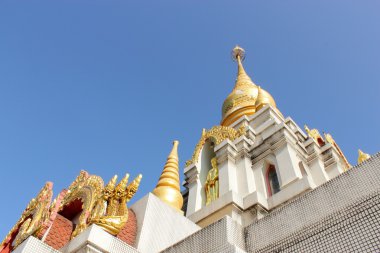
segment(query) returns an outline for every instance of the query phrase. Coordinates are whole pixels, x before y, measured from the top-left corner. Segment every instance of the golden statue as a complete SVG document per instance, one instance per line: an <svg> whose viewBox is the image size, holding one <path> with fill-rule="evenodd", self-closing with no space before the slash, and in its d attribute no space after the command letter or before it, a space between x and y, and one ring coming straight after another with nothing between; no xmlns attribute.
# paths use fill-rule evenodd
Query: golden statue
<svg viewBox="0 0 380 253"><path fill-rule="evenodd" d="M358 153L359 153L358 160L358 164L359 164L367 160L371 157L369 154L362 152L359 148Z"/></svg>
<svg viewBox="0 0 380 253"><path fill-rule="evenodd" d="M207 175L207 178L205 184L206 201L206 205L210 204L212 201L216 200L219 196L219 174L217 164L217 158L215 157L211 159L211 163L212 167L209 171Z"/></svg>

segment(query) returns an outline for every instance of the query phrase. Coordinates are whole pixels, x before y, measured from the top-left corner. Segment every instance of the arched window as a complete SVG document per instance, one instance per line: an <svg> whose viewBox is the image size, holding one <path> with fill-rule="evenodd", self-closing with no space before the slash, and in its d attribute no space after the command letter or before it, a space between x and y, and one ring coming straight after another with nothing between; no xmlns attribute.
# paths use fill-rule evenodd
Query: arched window
<svg viewBox="0 0 380 253"><path fill-rule="evenodd" d="M276 193L280 191L280 187L279 182L276 171L276 170L273 164L268 167L267 174L267 185L269 196L271 196Z"/></svg>

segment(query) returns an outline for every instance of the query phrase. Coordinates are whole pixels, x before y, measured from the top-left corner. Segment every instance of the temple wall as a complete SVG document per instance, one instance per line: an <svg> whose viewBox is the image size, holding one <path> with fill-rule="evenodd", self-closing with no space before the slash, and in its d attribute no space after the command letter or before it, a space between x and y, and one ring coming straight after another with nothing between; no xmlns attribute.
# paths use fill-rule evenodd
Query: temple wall
<svg viewBox="0 0 380 253"><path fill-rule="evenodd" d="M349 252L353 252L355 248L361 252L376 252L374 251L365 251L366 247L373 243L380 245L380 165L380 152L371 159L355 167L308 193L301 196L284 206L275 210L265 217L246 227L247 247L247 252L347 252L343 247L354 247ZM326 250L317 250L318 248L325 249L331 249L332 251ZM364 238L377 238L370 241ZM333 251L333 246L340 251ZM357 240L362 241L354 245Z"/></svg>
<svg viewBox="0 0 380 253"><path fill-rule="evenodd" d="M228 216L206 227L163 251L164 253L179 252L185 253L202 252L250 252L254 253L287 252L380 252L380 152L369 160L353 168L332 180L310 192L298 197L286 205L275 210L263 218L244 228Z"/></svg>

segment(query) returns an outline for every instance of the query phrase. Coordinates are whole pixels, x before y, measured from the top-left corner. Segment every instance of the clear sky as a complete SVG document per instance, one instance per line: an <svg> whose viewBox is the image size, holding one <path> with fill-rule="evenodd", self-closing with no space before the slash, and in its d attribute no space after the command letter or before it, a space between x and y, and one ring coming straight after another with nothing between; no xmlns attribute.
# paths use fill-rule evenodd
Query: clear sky
<svg viewBox="0 0 380 253"><path fill-rule="evenodd" d="M53 181L55 195L70 184L82 169L101 176L107 181L115 174L121 175L129 171L132 177L143 173L142 185L134 199L138 199L154 188L175 138L180 141L179 151L181 168L181 180L185 160L190 158L203 128L210 128L220 122L222 103L233 87L236 74L236 64L230 59L230 51L237 43L246 49L245 69L254 81L272 94L283 114L291 117L301 126L306 124L332 134L352 164L356 164L358 147L371 154L380 151L380 100L380 0L329 0L307 1L303 0L253 1L182 1L72 0L60 1L0 0L0 151L1 188L0 195L0 241L15 223L30 199L34 197L46 181Z"/></svg>

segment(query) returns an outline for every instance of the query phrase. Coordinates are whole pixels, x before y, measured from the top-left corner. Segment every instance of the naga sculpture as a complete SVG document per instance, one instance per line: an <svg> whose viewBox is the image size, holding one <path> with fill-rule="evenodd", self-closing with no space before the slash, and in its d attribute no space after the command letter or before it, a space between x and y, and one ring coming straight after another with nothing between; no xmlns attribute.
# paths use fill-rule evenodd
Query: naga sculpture
<svg viewBox="0 0 380 253"><path fill-rule="evenodd" d="M113 235L117 235L126 223L128 219L128 212L127 203L133 196L136 192L139 186L142 176L141 174L133 180L133 182L127 186L129 176L128 174L121 180L119 184L115 187L117 176L115 176L105 188L104 188L95 208L91 222L101 227L106 231Z"/></svg>
<svg viewBox="0 0 380 253"><path fill-rule="evenodd" d="M136 192L139 186L142 176L141 174L130 184L127 187L128 173L116 187L117 176L113 177L108 184L104 187L104 182L99 176L91 175L85 171L81 171L79 175L69 187L61 192L52 203L53 191L52 192L53 183L47 182L36 197L31 200L18 221L5 238L0 244L0 251L7 250L13 250L27 238L33 235L40 239L44 237L53 223L55 218L59 214L71 221L75 219L75 229L71 235L72 239L92 224L97 224L105 230L113 235L117 235L125 225L128 219L128 211L127 204ZM68 213L75 214L74 218L64 216Z"/></svg>

